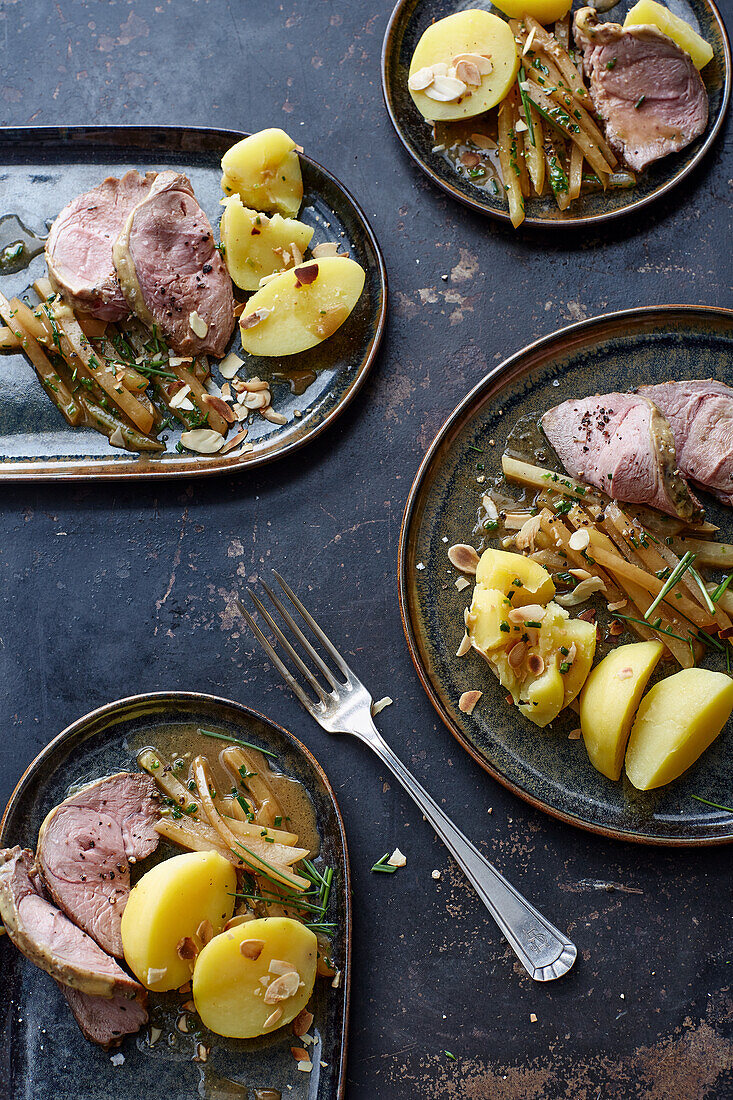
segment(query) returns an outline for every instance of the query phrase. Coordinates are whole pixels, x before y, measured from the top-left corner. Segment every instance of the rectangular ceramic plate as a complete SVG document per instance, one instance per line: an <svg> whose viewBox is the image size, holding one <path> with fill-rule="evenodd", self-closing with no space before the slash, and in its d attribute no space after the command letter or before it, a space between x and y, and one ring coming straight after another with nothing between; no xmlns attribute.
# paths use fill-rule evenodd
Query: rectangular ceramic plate
<svg viewBox="0 0 733 1100"><path fill-rule="evenodd" d="M175 452L180 431L168 432L167 452L155 457L138 456L111 447L105 437L90 429L69 427L43 390L30 363L22 353L0 353L0 480L84 480L190 476L218 473L264 463L293 450L318 434L348 404L365 379L382 336L386 310L386 275L378 245L361 211L343 187L323 167L301 154L304 196L300 219L315 228L313 243L335 241L366 269L365 289L351 316L330 340L308 352L279 361L244 355L246 374L273 380L273 407L287 417L286 425L273 425L258 415L252 416L246 443L254 445L251 451L209 456ZM0 289L6 297L21 296L45 270L43 239L56 215L75 196L99 184L104 178L136 167L139 171L174 169L188 175L218 238L221 191L221 157L243 134L232 131L142 127L67 128L35 127L2 131L0 142L0 251L23 239L29 245L20 263L0 267ZM312 379L304 393L291 392L303 378ZM240 351L238 329L231 347ZM279 382L273 371L286 375Z"/></svg>
<svg viewBox="0 0 733 1100"><path fill-rule="evenodd" d="M344 1094L350 963L350 893L348 856L343 825L334 793L323 771L305 747L288 732L248 708L211 696L179 692L139 696L113 703L80 719L51 742L29 767L10 800L0 825L0 846L35 846L38 830L48 811L67 796L70 785L128 769L136 771L135 754L146 745L162 746L172 737L171 751L177 751L176 731L199 726L255 743L275 754L277 770L301 782L310 797L320 838L320 857L335 870L327 919L336 925L332 941L334 964L342 970L339 988L333 989L329 980L318 979L309 1007L314 1014L311 1074L298 1071L290 1047L298 1044L289 1026L255 1040L229 1040L210 1035L193 1013L188 1014L190 1031L184 1034L176 1025L185 995L171 994L151 996L150 1023L161 1028L161 1036L151 1048L148 1027L125 1039L119 1052L125 1061L115 1066L110 1054L84 1039L53 979L24 959L4 936L0 944L0 1100L140 1100L147 1098L203 1097L207 1100L255 1100L257 1089L272 1089L289 1100L342 1100ZM193 1061L196 1027L212 1050L205 1065ZM214 759L224 744L208 738L205 751Z"/></svg>

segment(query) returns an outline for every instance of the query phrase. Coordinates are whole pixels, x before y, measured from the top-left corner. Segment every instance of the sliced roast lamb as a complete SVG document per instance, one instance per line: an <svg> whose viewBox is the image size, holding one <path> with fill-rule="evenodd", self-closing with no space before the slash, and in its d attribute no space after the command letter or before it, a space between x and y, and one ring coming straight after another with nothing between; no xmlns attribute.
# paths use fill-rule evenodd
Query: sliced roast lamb
<svg viewBox="0 0 733 1100"><path fill-rule="evenodd" d="M640 387L639 392L653 401L670 423L674 436L679 467L684 474L729 506L733 504L733 389L713 380L690 380Z"/></svg>
<svg viewBox="0 0 733 1100"><path fill-rule="evenodd" d="M118 321L126 318L130 311L119 284L112 257L112 249L132 210L149 192L155 178L155 172L142 176L136 171L129 171L120 179L112 177L106 179L97 187L73 199L58 215L51 228L45 247L46 261L51 282L72 307L107 321Z"/></svg>
<svg viewBox="0 0 733 1100"><path fill-rule="evenodd" d="M574 39L583 52L583 66L590 83L590 94L597 113L605 123L608 141L632 169L640 171L658 159L684 148L705 131L708 117L708 98L704 83L690 56L657 28L645 25L632 26L627 29L614 22L599 22L593 9L585 6L574 15Z"/></svg>
<svg viewBox="0 0 733 1100"><path fill-rule="evenodd" d="M677 468L674 438L669 424L650 399L636 394L611 393L604 395L567 401L545 413L541 420L542 428L568 473L602 490L618 501L644 504L691 522L702 518L702 508Z"/></svg>
<svg viewBox="0 0 733 1100"><path fill-rule="evenodd" d="M0 851L0 913L9 938L26 957L61 983L93 997L110 998L119 995L127 999L144 992L143 987L122 970L115 960L101 950L95 941L73 923L44 897L32 851L17 847Z"/></svg>
<svg viewBox="0 0 733 1100"><path fill-rule="evenodd" d="M147 1002L147 995L143 990L134 1000L118 994L110 998L105 998L87 995L67 986L59 985L80 1028L85 1037L106 1049L119 1046L125 1035L135 1033L148 1021Z"/></svg>
<svg viewBox="0 0 733 1100"><path fill-rule="evenodd" d="M210 223L195 198L190 181L184 176L167 170L158 175L149 193L130 213L113 250L114 262L121 287L131 309L145 325L159 330L170 347L181 355L211 354L222 357L235 325L232 283L216 245Z"/></svg>
<svg viewBox="0 0 733 1100"><path fill-rule="evenodd" d="M145 858L155 850L160 838L153 827L158 817L158 799L152 779L145 775L123 772L90 784L63 802L48 815L39 832L37 858L44 881L53 899L73 921L111 955L122 958L121 919L130 891L129 862Z"/></svg>

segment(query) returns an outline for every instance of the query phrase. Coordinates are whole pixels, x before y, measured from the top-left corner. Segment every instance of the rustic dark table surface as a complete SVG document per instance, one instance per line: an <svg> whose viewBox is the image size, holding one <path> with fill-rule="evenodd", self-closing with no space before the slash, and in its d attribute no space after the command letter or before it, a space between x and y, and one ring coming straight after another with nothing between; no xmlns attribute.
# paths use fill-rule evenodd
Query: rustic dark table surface
<svg viewBox="0 0 733 1100"><path fill-rule="evenodd" d="M0 0L0 119L4 125L67 123L159 123L254 129L281 125L358 196L383 245L391 282L391 318L381 356L363 394L336 426L296 457L237 478L163 485L2 487L0 495L0 805L33 755L71 720L116 697L156 689L194 689L236 698L267 713L299 735L324 763L339 797L350 841L355 905L352 1007L347 1096L356 1100L410 1098L719 1100L733 1095L733 1030L730 849L665 851L622 845L557 824L504 791L458 748L425 699L406 651L397 604L396 551L403 504L419 459L446 415L489 367L534 338L574 320L633 305L674 302L731 305L731 123L704 164L674 196L603 233L517 233L472 215L431 188L402 152L382 105L378 59L391 1L334 3L324 0L57 0ZM322 734L279 685L239 626L233 602L250 577L275 564L292 580L376 696L394 697L379 725L408 764L501 869L576 939L581 956L567 979L543 986L529 980L428 826L367 750ZM373 860L397 843L408 856L407 868L392 877L370 874Z"/></svg>

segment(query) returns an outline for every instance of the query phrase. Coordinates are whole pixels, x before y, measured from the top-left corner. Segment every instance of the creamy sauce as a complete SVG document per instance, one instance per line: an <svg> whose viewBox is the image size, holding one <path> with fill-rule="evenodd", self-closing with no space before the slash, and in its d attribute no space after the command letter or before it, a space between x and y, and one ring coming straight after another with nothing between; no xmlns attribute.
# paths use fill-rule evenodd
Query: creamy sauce
<svg viewBox="0 0 733 1100"><path fill-rule="evenodd" d="M438 122L434 124L434 144L438 147L444 146L439 151L458 176L492 197L505 196L497 144L497 121L495 113L487 113L470 119L453 122ZM476 138L485 138L489 148L480 147L485 143Z"/></svg>
<svg viewBox="0 0 733 1100"><path fill-rule="evenodd" d="M317 375L316 370L302 369L284 370L273 371L272 377L274 382L287 383L292 394L299 396L303 394L312 383L316 381Z"/></svg>

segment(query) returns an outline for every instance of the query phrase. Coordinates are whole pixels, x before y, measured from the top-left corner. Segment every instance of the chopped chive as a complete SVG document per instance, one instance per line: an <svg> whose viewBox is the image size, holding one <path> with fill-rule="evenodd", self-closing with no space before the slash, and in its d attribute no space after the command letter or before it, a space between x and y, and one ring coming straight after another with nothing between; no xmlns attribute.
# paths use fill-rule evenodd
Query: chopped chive
<svg viewBox="0 0 733 1100"><path fill-rule="evenodd" d="M696 795L690 796L697 801L718 809L731 813L733 813L733 807L728 806L716 803Z"/></svg>
<svg viewBox="0 0 733 1100"><path fill-rule="evenodd" d="M371 870L374 872L380 872L392 874L396 871L396 868L386 863L391 853L387 852L372 866Z"/></svg>
<svg viewBox="0 0 733 1100"><path fill-rule="evenodd" d="M707 610L713 615L715 614L715 607L700 575L693 567L690 567L689 571L699 588L703 598Z"/></svg>
<svg viewBox="0 0 733 1100"><path fill-rule="evenodd" d="M277 758L277 754L269 750L260 747L252 743L208 730L199 728L197 733L207 736L225 741L233 745L237 745L253 749L265 755L275 759Z"/></svg>
<svg viewBox="0 0 733 1100"><path fill-rule="evenodd" d="M714 604L718 602L726 590L733 579L733 572L724 578L711 594L711 599Z"/></svg>
<svg viewBox="0 0 733 1100"><path fill-rule="evenodd" d="M525 118L532 146L536 147L535 137L530 102L526 92L522 85L526 80L526 76L523 64L519 71L519 86L520 94L525 113Z"/></svg>
<svg viewBox="0 0 733 1100"><path fill-rule="evenodd" d="M644 613L644 620L647 622L651 614L667 595L677 584L686 571L690 568L697 556L688 551L679 562L662 588L650 605Z"/></svg>

